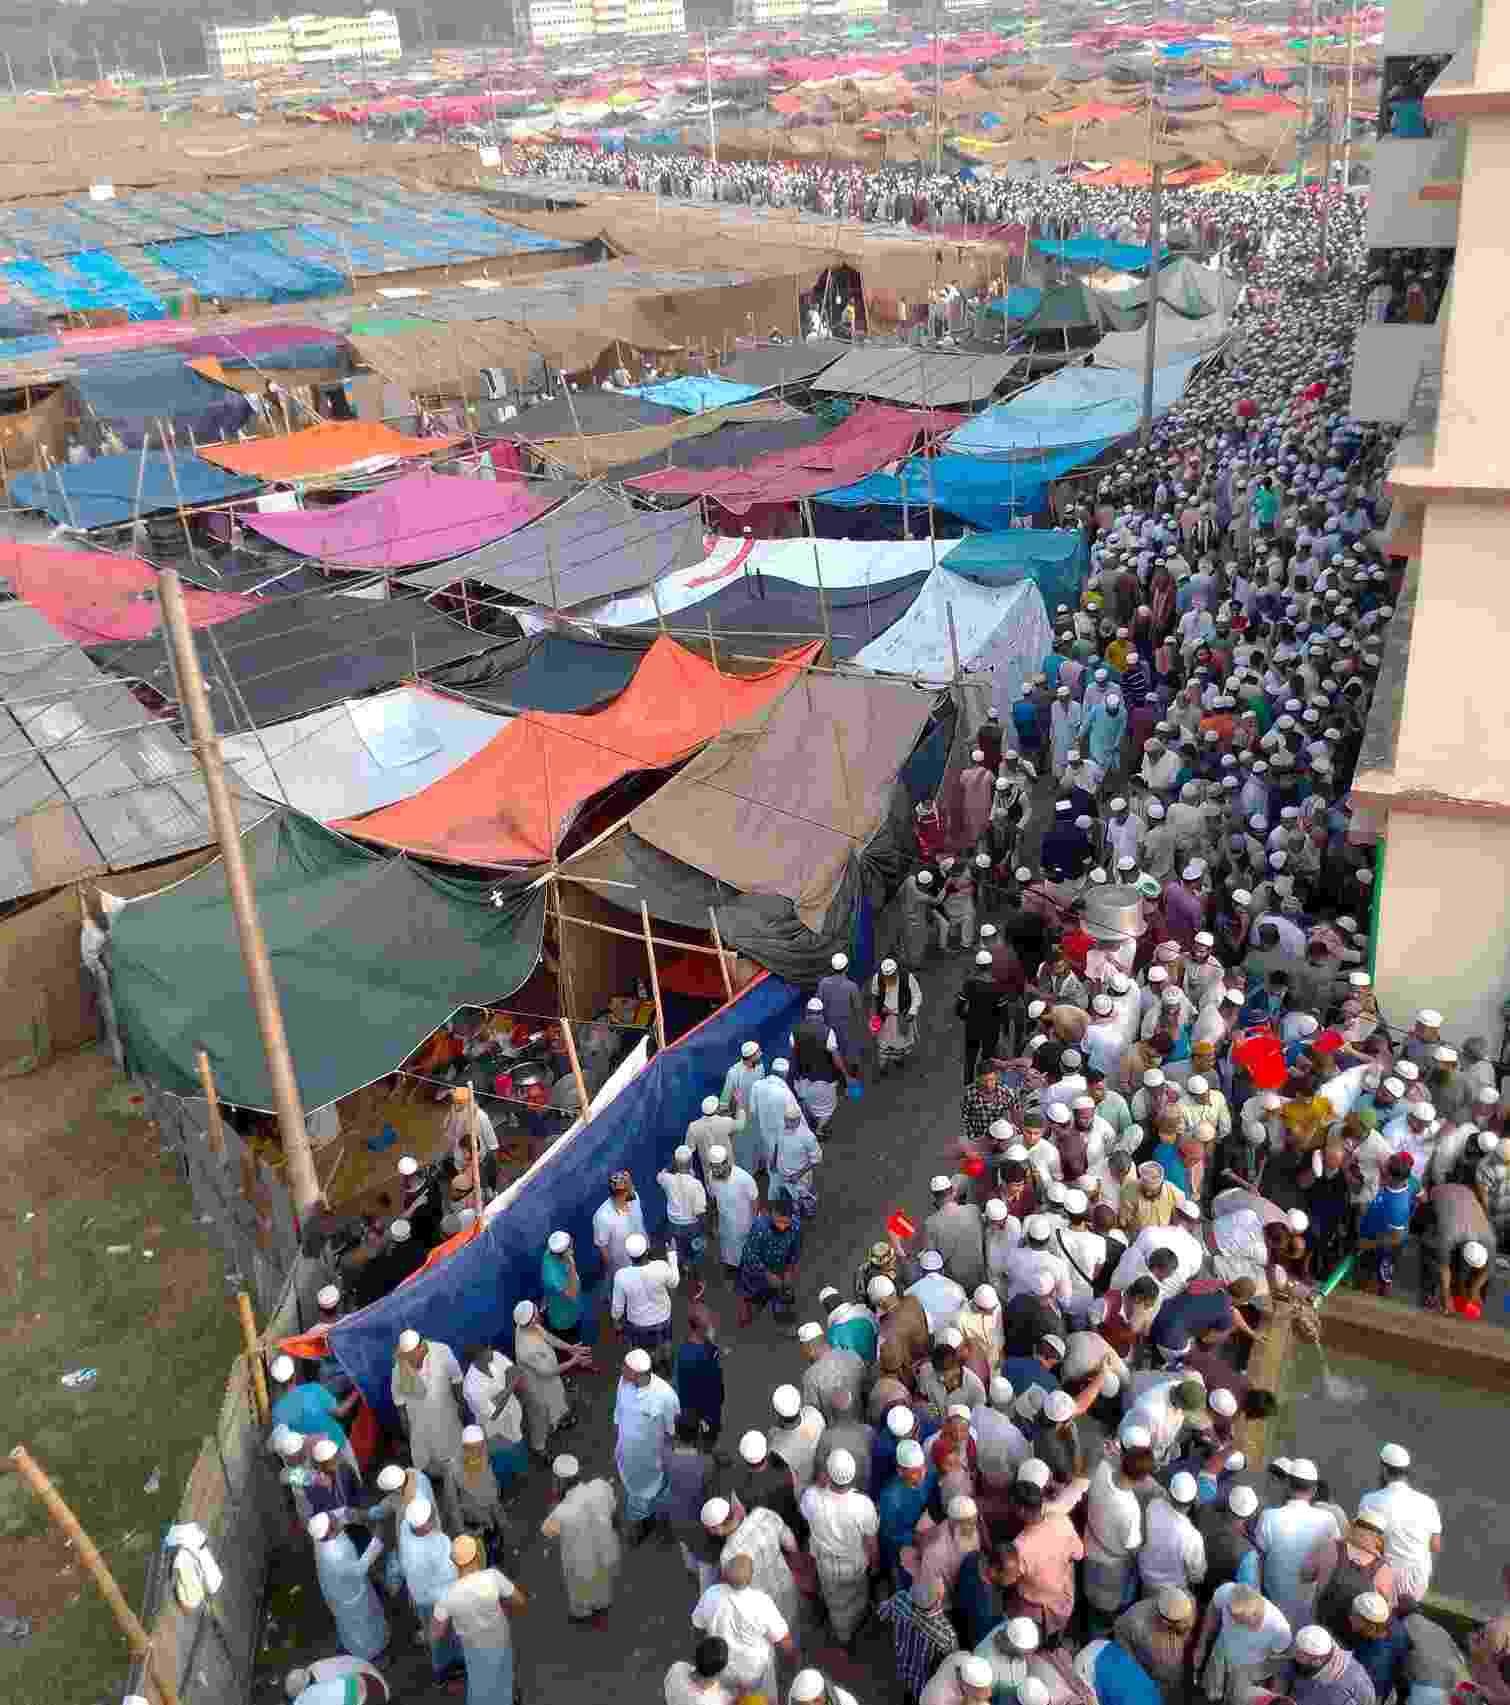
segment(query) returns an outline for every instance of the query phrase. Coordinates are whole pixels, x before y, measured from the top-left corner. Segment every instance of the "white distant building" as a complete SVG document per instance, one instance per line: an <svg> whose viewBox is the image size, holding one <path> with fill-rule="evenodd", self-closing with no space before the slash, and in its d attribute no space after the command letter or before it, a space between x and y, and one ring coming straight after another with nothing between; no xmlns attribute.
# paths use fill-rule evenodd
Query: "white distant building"
<svg viewBox="0 0 1510 1705"><path fill-rule="evenodd" d="M363 14L333 17L316 14L301 14L244 24L203 24L202 33L209 73L218 76L250 76L266 70L293 65L325 63L338 60L393 61L403 56L399 27L395 13L373 9Z"/></svg>
<svg viewBox="0 0 1510 1705"><path fill-rule="evenodd" d="M743 26L791 25L809 20L818 21L846 20L861 17L887 16L889 9L889 0L735 0L734 21ZM986 4L988 0L979 0L979 4Z"/></svg>
<svg viewBox="0 0 1510 1705"><path fill-rule="evenodd" d="M609 40L686 34L685 0L512 0L515 40L543 47L597 39Z"/></svg>

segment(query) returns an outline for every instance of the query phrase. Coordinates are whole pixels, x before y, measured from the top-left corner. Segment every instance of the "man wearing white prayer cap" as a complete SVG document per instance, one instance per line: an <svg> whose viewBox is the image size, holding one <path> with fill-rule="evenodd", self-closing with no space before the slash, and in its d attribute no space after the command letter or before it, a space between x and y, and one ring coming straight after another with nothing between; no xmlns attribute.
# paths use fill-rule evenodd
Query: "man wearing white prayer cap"
<svg viewBox="0 0 1510 1705"><path fill-rule="evenodd" d="M937 1250L943 1258L943 1271L966 1291L972 1291L985 1280L984 1231L980 1209L971 1201L965 1199L965 1191L957 1190L953 1180L945 1174L938 1174L929 1181L934 1208L923 1224L923 1240L927 1248Z"/></svg>
<svg viewBox="0 0 1510 1705"><path fill-rule="evenodd" d="M1204 1539L1193 1519L1198 1493L1195 1477L1182 1469L1171 1476L1165 1495L1152 1499L1145 1512L1146 1534L1138 1565L1144 1591L1172 1588L1194 1591L1205 1578L1207 1563Z"/></svg>
<svg viewBox="0 0 1510 1705"><path fill-rule="evenodd" d="M625 1356L615 1401L614 1420L616 1435L615 1461L624 1491L624 1520L633 1544L643 1539L653 1523L657 1503L666 1484L666 1461L681 1406L671 1386L652 1372L651 1358L643 1348L635 1348Z"/></svg>
<svg viewBox="0 0 1510 1705"><path fill-rule="evenodd" d="M342 1653L288 1670L284 1680L285 1697L296 1705L385 1705L391 1696L389 1687L377 1666L362 1659ZM128 1695L122 1705L138 1705L139 1696ZM147 1705L146 1700L139 1700L139 1705Z"/></svg>
<svg viewBox="0 0 1510 1705"><path fill-rule="evenodd" d="M719 1097L719 1112L741 1120L748 1111L750 1090L754 1083L767 1074L759 1042L751 1038L741 1044L739 1057L727 1069Z"/></svg>
<svg viewBox="0 0 1510 1705"><path fill-rule="evenodd" d="M1313 1623L1301 1627L1295 1634L1287 1691L1297 1705L1373 1705L1376 1696L1373 1682L1358 1661L1346 1647L1339 1645L1327 1629Z"/></svg>
<svg viewBox="0 0 1510 1705"><path fill-rule="evenodd" d="M1386 1443L1379 1451L1380 1485L1361 1499L1358 1513L1380 1520L1385 1534L1385 1553L1395 1575L1397 1602L1418 1606L1429 1590L1435 1558L1441 1551L1443 1532L1442 1516L1435 1501L1410 1483L1411 1457L1405 1448L1395 1443Z"/></svg>
<svg viewBox="0 0 1510 1705"><path fill-rule="evenodd" d="M819 1701L827 1701L834 1705L857 1705L854 1695L826 1678L817 1669L803 1669L795 1675L789 1689L788 1698L789 1705L815 1705ZM771 1705L779 1705L774 1700Z"/></svg>
<svg viewBox="0 0 1510 1705"><path fill-rule="evenodd" d="M451 1541L442 1530L433 1505L428 1498L417 1497L408 1504L397 1527L397 1551L405 1585L422 1630L428 1636L435 1603L458 1576L451 1555ZM430 1641L432 1672L437 1681L462 1659L454 1634L448 1628L441 1638Z"/></svg>
<svg viewBox="0 0 1510 1705"><path fill-rule="evenodd" d="M719 1098L713 1094L703 1098L699 1117L689 1122L685 1137L686 1144L692 1147L700 1159L704 1181L708 1181L711 1168L710 1153L713 1148L721 1145L733 1153L736 1118L720 1110Z"/></svg>
<svg viewBox="0 0 1510 1705"><path fill-rule="evenodd" d="M370 1579L370 1571L384 1550L383 1542L375 1536L359 1556L338 1517L322 1512L311 1518L306 1528L314 1544L316 1571L323 1596L335 1622L337 1636L343 1649L355 1657L372 1662L388 1647L389 1635L386 1615Z"/></svg>
<svg viewBox="0 0 1510 1705"><path fill-rule="evenodd" d="M580 1464L573 1456L556 1457L553 1470L557 1501L540 1526L544 1539L557 1542L566 1591L569 1621L585 1622L609 1610L613 1601L621 1558L621 1546L614 1522L617 1495L607 1478L580 1479Z"/></svg>
<svg viewBox="0 0 1510 1705"><path fill-rule="evenodd" d="M736 1164L730 1147L718 1142L709 1149L705 1158L708 1194L717 1214L720 1260L728 1277L733 1278L739 1271L745 1243L756 1218L760 1199L758 1187L751 1173Z"/></svg>
<svg viewBox="0 0 1510 1705"><path fill-rule="evenodd" d="M1319 1475L1315 1463L1306 1457L1290 1460L1282 1475L1289 1494L1287 1502L1265 1509L1255 1530L1255 1543L1263 1556L1262 1584L1265 1597L1278 1607L1292 1629L1311 1622L1317 1588L1315 1578L1307 1578L1307 1563L1316 1547L1326 1541L1339 1541L1342 1536L1336 1516L1315 1502Z"/></svg>
<svg viewBox="0 0 1510 1705"><path fill-rule="evenodd" d="M870 1609L870 1574L879 1562L879 1516L874 1502L855 1486L856 1464L852 1455L843 1449L833 1451L827 1459L827 1486L812 1485L801 1495L800 1510L809 1525L809 1550L814 1560L830 1625L838 1644L848 1649Z"/></svg>

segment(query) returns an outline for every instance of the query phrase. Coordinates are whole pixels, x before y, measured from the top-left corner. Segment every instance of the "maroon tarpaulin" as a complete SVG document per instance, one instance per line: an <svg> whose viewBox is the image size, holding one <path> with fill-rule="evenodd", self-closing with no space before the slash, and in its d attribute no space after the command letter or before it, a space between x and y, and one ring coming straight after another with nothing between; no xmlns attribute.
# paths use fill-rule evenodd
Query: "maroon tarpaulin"
<svg viewBox="0 0 1510 1705"><path fill-rule="evenodd" d="M909 454L920 434L941 436L963 423L967 416L951 412L907 409L866 401L829 434L812 444L759 457L745 467L671 468L626 482L642 492L711 497L733 513L742 513L755 504L791 501L853 482Z"/></svg>

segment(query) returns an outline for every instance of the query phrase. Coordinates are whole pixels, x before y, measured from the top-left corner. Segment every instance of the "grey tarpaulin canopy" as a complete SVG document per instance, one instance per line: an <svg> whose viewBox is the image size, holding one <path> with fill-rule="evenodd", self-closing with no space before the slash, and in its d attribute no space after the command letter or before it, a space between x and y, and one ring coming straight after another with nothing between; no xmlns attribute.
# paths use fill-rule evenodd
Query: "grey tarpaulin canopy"
<svg viewBox="0 0 1510 1705"><path fill-rule="evenodd" d="M615 637L614 642L594 641L550 633L513 641L479 657L446 667L432 677L434 685L461 693L498 711L580 713L607 703L627 687L654 635L648 632L643 636Z"/></svg>
<svg viewBox="0 0 1510 1705"><path fill-rule="evenodd" d="M504 423L509 435L532 440L576 433L591 435L629 430L639 426L671 424L679 419L682 411L621 393L594 389L578 391L531 407Z"/></svg>
<svg viewBox="0 0 1510 1705"><path fill-rule="evenodd" d="M696 504L670 513L637 508L621 493L592 485L525 528L472 554L404 577L408 585L435 589L467 578L543 605L564 608L649 582L699 561L704 554L701 514Z"/></svg>
<svg viewBox="0 0 1510 1705"><path fill-rule="evenodd" d="M288 720L347 698L356 697L486 650L502 641L462 625L418 596L379 601L326 593L269 598L261 606L194 635L219 728L227 730ZM107 669L142 679L170 701L177 695L162 635L146 640L93 647L91 655Z"/></svg>
<svg viewBox="0 0 1510 1705"><path fill-rule="evenodd" d="M628 823L641 838L746 894L779 895L793 902L804 926L822 932L850 858L868 843L890 811L894 784L934 706L937 694L892 681L803 671L772 705L721 733L676 776L633 813Z"/></svg>
<svg viewBox="0 0 1510 1705"><path fill-rule="evenodd" d="M816 391L862 395L907 405L950 408L990 400L997 386L1018 367L1021 357L1011 354L980 354L928 351L898 346L870 344L853 348L813 383Z"/></svg>
<svg viewBox="0 0 1510 1705"><path fill-rule="evenodd" d="M70 643L37 611L24 604L0 605L0 901L22 898L85 876L147 864L206 844L215 839L204 789L194 757L170 730L151 717L125 684L102 673L78 646ZM240 788L232 789L243 823L251 823L268 810L266 803Z"/></svg>
<svg viewBox="0 0 1510 1705"><path fill-rule="evenodd" d="M847 341L828 339L798 343L775 344L740 352L717 370L720 378L765 388L789 387L802 382L830 367L855 347Z"/></svg>

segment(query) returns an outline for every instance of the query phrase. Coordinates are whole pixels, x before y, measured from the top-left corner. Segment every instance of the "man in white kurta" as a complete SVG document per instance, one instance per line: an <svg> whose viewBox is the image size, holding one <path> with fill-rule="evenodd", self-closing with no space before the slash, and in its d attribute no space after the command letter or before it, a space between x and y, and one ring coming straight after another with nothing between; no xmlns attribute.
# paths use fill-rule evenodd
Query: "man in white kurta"
<svg viewBox="0 0 1510 1705"><path fill-rule="evenodd" d="M338 1522L323 1512L311 1518L307 1530L314 1541L317 1579L336 1626L337 1637L346 1652L370 1662L386 1649L389 1637L387 1620L377 1594L369 1578L371 1569L384 1550L382 1541L374 1537L360 1556Z"/></svg>
<svg viewBox="0 0 1510 1705"><path fill-rule="evenodd" d="M457 1577L457 1570L451 1558L451 1539L442 1531L431 1501L416 1497L407 1507L397 1527L397 1550L405 1584L422 1630L428 1630L435 1603ZM431 1645L432 1670L439 1677L461 1656L447 1639Z"/></svg>
<svg viewBox="0 0 1510 1705"><path fill-rule="evenodd" d="M632 1350L625 1358L614 1411L616 1440L615 1461L625 1493L625 1520L644 1525L652 1519L657 1500L666 1483L665 1461L681 1406L672 1387L651 1372L650 1357L641 1349Z"/></svg>
<svg viewBox="0 0 1510 1705"><path fill-rule="evenodd" d="M621 1558L620 1542L613 1525L616 1500L614 1488L602 1477L583 1483L574 1483L578 1465L573 1457L559 1457L555 1466L557 1485L567 1487L542 1524L541 1531L545 1538L558 1540L570 1618L583 1621L611 1607Z"/></svg>
<svg viewBox="0 0 1510 1705"><path fill-rule="evenodd" d="M1286 1503L1268 1508L1261 1514L1255 1532L1255 1543L1263 1558L1262 1579L1264 1596L1279 1609L1293 1630L1312 1622L1317 1583L1303 1579L1303 1570L1311 1554L1322 1541L1342 1539L1335 1515L1315 1503L1317 1468L1306 1458L1291 1462L1286 1479L1291 1495Z"/></svg>
<svg viewBox="0 0 1510 1705"><path fill-rule="evenodd" d="M870 1597L869 1576L878 1559L878 1512L870 1498L853 1487L857 1467L849 1451L834 1450L827 1459L828 1487L810 1486L802 1496L799 1507L810 1528L809 1545L833 1631L840 1645L847 1645L867 1615Z"/></svg>
<svg viewBox="0 0 1510 1705"><path fill-rule="evenodd" d="M726 1269L738 1270L745 1241L753 1224L759 1204L759 1191L754 1179L748 1172L734 1164L729 1150L721 1143L710 1150L709 1196L716 1210L721 1262Z"/></svg>
<svg viewBox="0 0 1510 1705"><path fill-rule="evenodd" d="M728 1661L722 1680L736 1696L747 1693L763 1694L767 1700L777 1700L774 1653L777 1648L791 1649L791 1637L788 1623L768 1594L751 1585L752 1565L748 1556L736 1556L723 1566L723 1579L702 1594L691 1614L692 1626L703 1634L723 1639L728 1647Z"/></svg>
<svg viewBox="0 0 1510 1705"><path fill-rule="evenodd" d="M454 1352L444 1343L422 1340L412 1329L401 1333L391 1383L392 1400L403 1416L413 1465L436 1477L452 1474L461 1457L462 1403L462 1372Z"/></svg>

